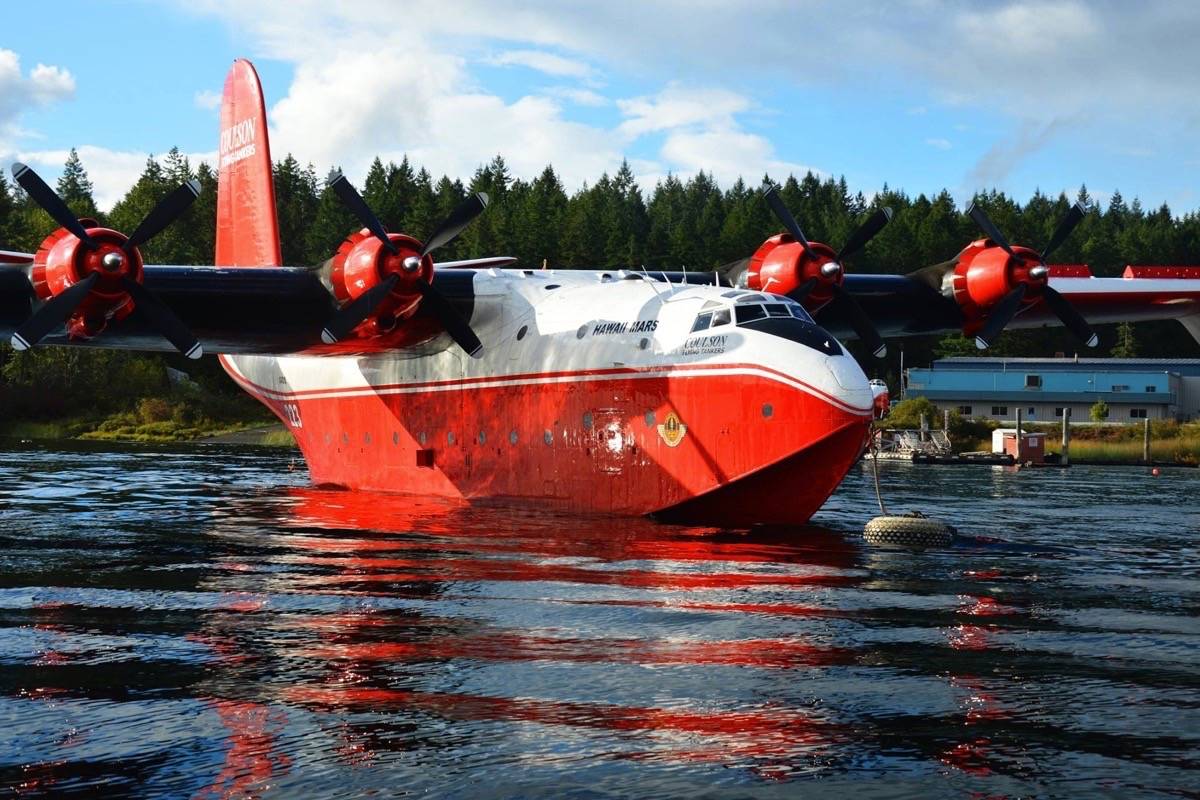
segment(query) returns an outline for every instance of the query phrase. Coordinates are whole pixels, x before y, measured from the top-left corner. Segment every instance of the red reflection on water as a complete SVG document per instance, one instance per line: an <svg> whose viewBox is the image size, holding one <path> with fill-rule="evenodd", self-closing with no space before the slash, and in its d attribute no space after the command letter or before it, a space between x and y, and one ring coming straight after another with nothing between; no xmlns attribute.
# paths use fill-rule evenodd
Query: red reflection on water
<svg viewBox="0 0 1200 800"><path fill-rule="evenodd" d="M276 738L286 725L287 719L283 712L258 703L223 699L213 699L209 702L216 710L222 722L228 730L227 748L222 768L210 784L195 794L198 799L220 798L227 800L258 797L269 788L271 779L288 771L292 760L276 750Z"/></svg>
<svg viewBox="0 0 1200 800"><path fill-rule="evenodd" d="M351 584L417 583L431 581L540 581L683 590L736 589L775 585L788 587L845 586L863 579L843 572L857 565L858 552L844 538L815 528L751 535L720 534L712 529L667 526L643 519L561 516L511 508L478 508L436 499L364 492L333 492L308 488L291 489L291 522L329 530L348 529L356 533L353 537L298 535L281 537L279 542L295 553L280 558L291 566L336 568L340 574L290 575L294 585L310 590L337 590ZM610 568L611 562L650 562L653 567ZM728 569L732 563L742 567L763 565L765 569Z"/></svg>
<svg viewBox="0 0 1200 800"><path fill-rule="evenodd" d="M402 642L356 642L326 645L301 651L297 654L303 657L360 661L413 661L458 658L506 661L618 662L651 665L723 665L778 669L802 666L824 666L853 663L856 654L850 650L815 646L795 639L761 639L706 641L690 641L647 639L589 639L526 635L508 632L483 635L448 637Z"/></svg>
<svg viewBox="0 0 1200 800"><path fill-rule="evenodd" d="M706 760L718 755L721 759L778 757L804 750L823 749L842 735L829 723L817 722L794 709L768 708L745 711L635 707L607 704L400 690L349 685L295 687L284 692L289 701L326 710L417 711L459 721L513 721L669 736L666 742L673 756ZM702 737L701 741L684 743L670 737L673 733Z"/></svg>
<svg viewBox="0 0 1200 800"><path fill-rule="evenodd" d="M987 776L992 773L991 740L985 736L969 736L971 726L1009 717L1011 713L987 690L985 680L973 675L953 675L951 685L965 691L963 726L968 738L941 754L940 761L969 774ZM958 613L981 620L980 624L970 623L959 625L949 633L949 645L956 650L985 651L993 645L992 637L995 627L985 619L1018 614L1020 610L1003 604L987 595L961 597ZM965 577L992 581L1002 576L997 569L964 573Z"/></svg>
<svg viewBox="0 0 1200 800"><path fill-rule="evenodd" d="M292 490L281 532L262 542L272 568L261 573L271 590L321 594L386 594L391 583L418 584L404 588L438 600L458 583L484 581L594 585L690 594L694 599L635 600L630 602L692 611L819 616L836 613L814 605L725 603L699 596L702 591L733 592L778 586L783 591L860 583L858 550L841 536L817 529L731 534L708 529L668 526L642 519L558 516L506 508L480 508L437 499L304 488ZM843 733L796 710L761 707L745 710L641 707L411 689L369 688L377 683L438 684L445 676L433 661L459 659L512 662L619 663L655 666L734 666L768 670L851 664L856 653L787 637L717 640L638 638L636 629L611 637L581 637L566 629L502 629L468 617L444 618L412 609L221 617L228 640L277 651L288 665L282 700L333 712L417 710L452 720L531 722L643 735L654 747L639 754L621 750L619 757L730 762L740 760L766 777L786 776L797 753L821 750ZM347 764L369 763L377 749L395 746L372 726L403 725L402 718L359 723L343 718L333 724L334 752ZM574 598L566 586L546 600L565 603L626 603L620 596ZM270 745L255 723L243 734L263 758ZM258 611L257 596L230 596L227 610ZM264 764L238 762L229 774L269 775Z"/></svg>

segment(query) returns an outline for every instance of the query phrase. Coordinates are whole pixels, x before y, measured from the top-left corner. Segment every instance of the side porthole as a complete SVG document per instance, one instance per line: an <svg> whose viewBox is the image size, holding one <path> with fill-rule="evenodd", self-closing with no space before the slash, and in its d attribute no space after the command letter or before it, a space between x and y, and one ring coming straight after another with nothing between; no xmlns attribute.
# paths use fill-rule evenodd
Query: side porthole
<svg viewBox="0 0 1200 800"><path fill-rule="evenodd" d="M423 446L427 443L427 434L423 431L418 434L418 442Z"/></svg>
<svg viewBox="0 0 1200 800"><path fill-rule="evenodd" d="M644 417L647 427L654 427L656 423L656 416L654 411L650 410L645 413Z"/></svg>
<svg viewBox="0 0 1200 800"><path fill-rule="evenodd" d="M515 338L519 341L523 339L527 333L528 329L528 326L522 326L518 331Z"/></svg>
<svg viewBox="0 0 1200 800"><path fill-rule="evenodd" d="M369 432L363 434L364 444L371 445L371 436Z"/></svg>
<svg viewBox="0 0 1200 800"><path fill-rule="evenodd" d="M583 416L582 421L584 429L591 429L593 426L594 419L591 412L586 412Z"/></svg>
<svg viewBox="0 0 1200 800"><path fill-rule="evenodd" d="M448 444L453 445L456 443L456 437L454 431L447 432L447 438Z"/></svg>
<svg viewBox="0 0 1200 800"><path fill-rule="evenodd" d="M649 346L650 342L649 338L642 338L639 343L639 348L642 350L646 350Z"/></svg>
<svg viewBox="0 0 1200 800"><path fill-rule="evenodd" d="M583 339L588 331L589 325L585 324L581 325L577 331L577 339Z"/></svg>
<svg viewBox="0 0 1200 800"><path fill-rule="evenodd" d="M480 431L478 438L478 443L481 445L485 444L487 440L486 431Z"/></svg>
<svg viewBox="0 0 1200 800"><path fill-rule="evenodd" d="M554 440L553 433L547 429L544 433L544 441L547 446L552 445Z"/></svg>
<svg viewBox="0 0 1200 800"><path fill-rule="evenodd" d="M510 432L509 437L510 444L515 445L518 443L518 434L515 429Z"/></svg>
<svg viewBox="0 0 1200 800"><path fill-rule="evenodd" d="M399 441L399 436L398 432L393 432L392 440L394 445L398 445Z"/></svg>
<svg viewBox="0 0 1200 800"><path fill-rule="evenodd" d="M769 403L765 403L762 407L762 414L764 418L769 418L773 416L773 406Z"/></svg>

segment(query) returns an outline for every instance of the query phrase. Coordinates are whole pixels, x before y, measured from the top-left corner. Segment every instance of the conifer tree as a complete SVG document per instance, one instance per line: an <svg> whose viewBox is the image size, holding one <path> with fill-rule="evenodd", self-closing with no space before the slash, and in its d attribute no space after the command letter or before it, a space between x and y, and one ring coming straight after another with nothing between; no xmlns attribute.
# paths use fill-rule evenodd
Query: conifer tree
<svg viewBox="0 0 1200 800"><path fill-rule="evenodd" d="M93 197L93 186L76 150L72 148L64 165L64 170L57 183L57 193L78 217L84 218L101 219Z"/></svg>

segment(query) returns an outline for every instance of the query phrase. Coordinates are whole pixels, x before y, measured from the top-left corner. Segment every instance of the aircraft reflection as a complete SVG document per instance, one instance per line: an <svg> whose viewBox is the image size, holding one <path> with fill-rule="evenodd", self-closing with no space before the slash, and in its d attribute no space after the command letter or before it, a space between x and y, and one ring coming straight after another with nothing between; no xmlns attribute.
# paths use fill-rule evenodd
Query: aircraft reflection
<svg viewBox="0 0 1200 800"><path fill-rule="evenodd" d="M754 531L748 535L670 526L639 519L562 517L393 495L297 488L287 496L284 524L256 541L252 558L240 561L241 533L229 537L230 552L210 582L219 589L233 574L244 587L248 571L256 574L264 597L278 593L361 598L364 606L327 613L258 614L252 597L229 593L227 612L215 617L210 636L230 670L262 670L269 659L283 660L265 679L271 706L299 707L329 718L323 727L338 743L330 749L347 764L371 760L399 740L410 746L437 747L439 743L421 734L421 719L542 725L606 731L621 739L620 758L737 762L764 775L786 774L844 735L817 712L757 700L745 707L713 708L701 697L660 707L502 694L467 690L466 678L484 664L604 664L683 669L726 667L790 671L852 663L855 652L792 635L715 640L682 634L668 639L639 635L636 624L608 632L579 631L567 623L515 627L469 613L449 613L457 597L483 602L512 584L536 587L539 602L567 606L637 605L655 611L822 616L820 604L792 602L789 596L862 581L858 551L840 535L819 529ZM287 768L264 733L262 710L236 705L220 714L236 744L216 785L237 786L228 773L252 774L260 781ZM751 589L778 594L779 603L757 604L722 599ZM384 609L370 600L393 597L428 599L429 604ZM260 744L261 764L244 764L248 742Z"/></svg>

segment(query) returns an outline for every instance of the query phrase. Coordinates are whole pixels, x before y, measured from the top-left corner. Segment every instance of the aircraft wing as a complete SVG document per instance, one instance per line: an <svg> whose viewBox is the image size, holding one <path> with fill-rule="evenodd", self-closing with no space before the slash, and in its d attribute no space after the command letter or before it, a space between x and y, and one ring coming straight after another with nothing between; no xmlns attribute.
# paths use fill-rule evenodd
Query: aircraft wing
<svg viewBox="0 0 1200 800"><path fill-rule="evenodd" d="M1200 343L1200 267L1128 267L1121 278L1094 278L1085 266L1050 266L1049 286L1063 296L1091 324L1177 319ZM885 338L962 331L971 320L954 295L952 283L953 262L904 275L880 275L848 274L843 286L853 296ZM1062 325L1043 300L1022 308L1007 327L1020 329ZM816 311L817 320L839 338L856 338L849 319L834 303Z"/></svg>
<svg viewBox="0 0 1200 800"><path fill-rule="evenodd" d="M331 345L322 344L321 332L337 306L322 267L222 267L145 265L143 285L177 315L209 353L340 355L388 350L430 340L442 332L441 324L431 315L422 310L391 334L366 339L351 339ZM39 306L31 280L28 254L5 254L0 261L0 340L6 341ZM70 340L62 326L40 341L48 345L80 345L119 349L172 352L174 347L147 324L136 311L124 320L112 321L96 336L88 341ZM434 275L433 284L465 319L470 319L474 308L473 279L476 269L510 264L514 259L496 258L442 264Z"/></svg>

